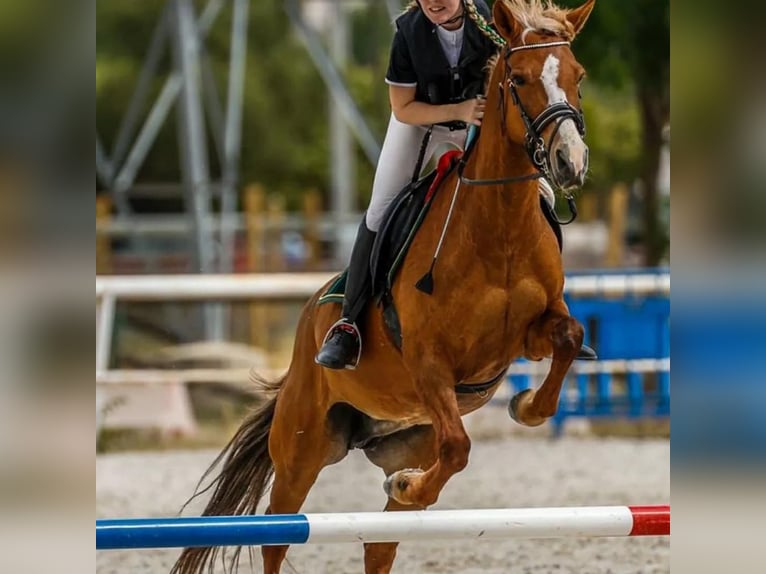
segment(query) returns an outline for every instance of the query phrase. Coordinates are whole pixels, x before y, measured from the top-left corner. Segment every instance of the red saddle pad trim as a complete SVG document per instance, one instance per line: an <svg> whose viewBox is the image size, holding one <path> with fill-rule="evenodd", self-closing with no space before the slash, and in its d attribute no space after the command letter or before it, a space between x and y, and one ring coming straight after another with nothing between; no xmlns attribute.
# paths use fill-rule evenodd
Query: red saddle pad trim
<svg viewBox="0 0 766 574"><path fill-rule="evenodd" d="M437 174L429 189L425 198L425 203L429 202L433 195L445 178L450 172L454 162L461 157L463 152L459 150L451 150L444 153L439 159L436 170Z"/></svg>

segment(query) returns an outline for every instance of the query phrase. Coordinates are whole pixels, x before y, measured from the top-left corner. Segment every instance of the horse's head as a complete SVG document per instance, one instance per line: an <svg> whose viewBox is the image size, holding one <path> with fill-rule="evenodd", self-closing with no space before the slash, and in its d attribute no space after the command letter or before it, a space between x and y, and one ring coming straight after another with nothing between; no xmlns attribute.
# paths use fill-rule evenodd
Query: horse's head
<svg viewBox="0 0 766 574"><path fill-rule="evenodd" d="M579 85L584 76L584 69L576 60L570 48L570 43L582 28L591 12L595 0L588 0L579 8L571 10L560 9L542 0L497 0L494 5L493 15L496 28L507 44L500 55L489 86L499 86L503 128L510 139L525 146L534 165L549 176L558 187L565 189L582 185L588 168L588 148L583 139L585 129L580 104Z"/></svg>

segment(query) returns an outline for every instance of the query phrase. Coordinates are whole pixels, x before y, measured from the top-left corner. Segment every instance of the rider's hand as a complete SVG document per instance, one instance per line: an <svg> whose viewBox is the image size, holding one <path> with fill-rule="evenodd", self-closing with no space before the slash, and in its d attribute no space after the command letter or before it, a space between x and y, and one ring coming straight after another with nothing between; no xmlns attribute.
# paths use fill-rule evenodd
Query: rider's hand
<svg viewBox="0 0 766 574"><path fill-rule="evenodd" d="M465 123L480 126L484 113L486 99L482 96L478 96L476 97L462 102L456 105L457 116L456 119Z"/></svg>

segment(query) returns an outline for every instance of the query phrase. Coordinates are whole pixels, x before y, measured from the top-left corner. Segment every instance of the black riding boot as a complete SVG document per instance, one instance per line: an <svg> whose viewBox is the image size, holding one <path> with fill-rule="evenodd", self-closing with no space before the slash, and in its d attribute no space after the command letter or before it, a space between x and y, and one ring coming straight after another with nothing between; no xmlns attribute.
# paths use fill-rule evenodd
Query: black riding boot
<svg viewBox="0 0 766 574"><path fill-rule="evenodd" d="M597 360L598 358L596 351L592 348L586 344L582 344L581 348L575 360Z"/></svg>
<svg viewBox="0 0 766 574"><path fill-rule="evenodd" d="M356 323L364 309L369 298L371 289L370 266L370 257L376 233L367 228L365 218L360 225L351 256L347 275L341 319L331 327L321 348L315 358L316 363L331 369L355 368L361 355L361 335Z"/></svg>

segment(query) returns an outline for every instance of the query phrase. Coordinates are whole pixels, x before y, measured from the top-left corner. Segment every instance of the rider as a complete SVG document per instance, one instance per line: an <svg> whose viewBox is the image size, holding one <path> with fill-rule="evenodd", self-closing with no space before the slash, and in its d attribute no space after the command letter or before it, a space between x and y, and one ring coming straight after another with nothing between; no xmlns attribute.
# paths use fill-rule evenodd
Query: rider
<svg viewBox="0 0 766 574"><path fill-rule="evenodd" d="M341 319L331 327L315 359L318 364L333 369L354 368L361 349L361 334L357 325L369 297L371 287L369 261L374 240L386 210L395 197L408 183L417 163L419 147L429 125L434 125L424 159L428 159L438 144L450 143L463 148L467 124L480 125L484 112L484 99L481 95L487 62L504 40L490 27L491 13L484 0L418 0L412 2L396 22L397 29L392 42L389 65L385 80L388 85L392 113L376 170L370 203L359 228L349 264Z"/></svg>

